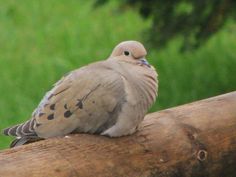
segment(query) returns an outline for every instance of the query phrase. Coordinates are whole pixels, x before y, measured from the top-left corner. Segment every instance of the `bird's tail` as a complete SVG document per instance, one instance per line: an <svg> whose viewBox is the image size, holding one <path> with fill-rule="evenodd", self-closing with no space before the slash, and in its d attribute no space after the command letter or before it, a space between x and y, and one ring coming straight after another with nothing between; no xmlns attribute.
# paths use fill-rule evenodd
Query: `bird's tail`
<svg viewBox="0 0 236 177"><path fill-rule="evenodd" d="M9 136L17 136L16 132L17 128L22 124L18 124L20 125L16 125L11 127L6 128L3 130L3 134Z"/></svg>
<svg viewBox="0 0 236 177"><path fill-rule="evenodd" d="M39 137L35 137L34 135L34 137L26 136L24 137L18 137L14 140L11 142L10 147L11 148L22 145L32 143L38 141L43 140L43 139Z"/></svg>
<svg viewBox="0 0 236 177"><path fill-rule="evenodd" d="M11 148L17 146L30 143L37 141L42 140L42 138L38 137L34 129L34 123L35 123L34 119L31 119L27 121L27 122L10 127L7 128L3 130L3 134L9 136L16 136L16 137L15 141L14 139L10 146Z"/></svg>
<svg viewBox="0 0 236 177"><path fill-rule="evenodd" d="M31 119L29 120L24 123L20 124L10 127L7 128L3 130L3 134L7 135L8 136L15 136L19 137L28 136L37 136L37 134L35 132L34 128L35 120L33 119Z"/></svg>

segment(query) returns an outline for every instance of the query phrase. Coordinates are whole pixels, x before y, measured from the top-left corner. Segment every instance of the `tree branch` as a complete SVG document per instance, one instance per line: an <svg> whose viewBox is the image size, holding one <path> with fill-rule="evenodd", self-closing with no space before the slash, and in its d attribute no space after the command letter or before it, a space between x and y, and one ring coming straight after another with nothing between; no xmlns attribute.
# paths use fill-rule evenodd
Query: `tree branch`
<svg viewBox="0 0 236 177"><path fill-rule="evenodd" d="M39 177L45 176L70 177L85 176L108 177L124 176L134 177L138 176L147 177L185 177L199 177L206 176L211 177L220 176L229 177L236 176L236 92L232 92L227 94L200 101L169 109L147 115L141 126L139 131L133 135L119 138L109 138L101 136L81 134L70 135L66 138L53 138L22 146L0 152L0 176L9 177L20 177L24 176Z"/></svg>

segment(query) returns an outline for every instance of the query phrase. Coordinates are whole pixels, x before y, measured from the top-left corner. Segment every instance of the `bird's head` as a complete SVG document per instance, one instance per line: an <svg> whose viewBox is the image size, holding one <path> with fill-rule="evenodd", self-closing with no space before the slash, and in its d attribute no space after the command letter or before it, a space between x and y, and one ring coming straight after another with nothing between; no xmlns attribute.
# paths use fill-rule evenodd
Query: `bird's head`
<svg viewBox="0 0 236 177"><path fill-rule="evenodd" d="M109 58L120 57L118 58L126 60L128 61L137 63L141 65L145 65L149 67L151 67L150 66L145 57L146 57L147 53L146 49L144 47L140 42L136 41L125 41L120 43L113 49L113 50Z"/></svg>

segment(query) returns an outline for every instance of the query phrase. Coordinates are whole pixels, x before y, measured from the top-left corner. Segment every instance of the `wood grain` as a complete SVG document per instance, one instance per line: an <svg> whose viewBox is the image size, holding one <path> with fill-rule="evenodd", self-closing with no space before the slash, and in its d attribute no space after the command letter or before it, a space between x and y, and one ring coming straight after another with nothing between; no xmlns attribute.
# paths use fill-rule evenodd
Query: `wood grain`
<svg viewBox="0 0 236 177"><path fill-rule="evenodd" d="M102 177L193 177L236 177L236 92L232 92L227 94L173 108L154 113L148 114L140 127L139 131L133 135L119 138L109 138L101 136L81 134L71 135L66 138L53 138L11 149L8 149L0 152L0 177L47 177L51 176L64 177L87 177L91 176Z"/></svg>

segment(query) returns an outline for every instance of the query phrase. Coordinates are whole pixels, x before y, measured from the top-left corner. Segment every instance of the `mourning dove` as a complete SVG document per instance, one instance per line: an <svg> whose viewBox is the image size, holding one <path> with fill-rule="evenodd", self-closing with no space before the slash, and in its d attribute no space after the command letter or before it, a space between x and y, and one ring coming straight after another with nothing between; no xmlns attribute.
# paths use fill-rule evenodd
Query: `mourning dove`
<svg viewBox="0 0 236 177"><path fill-rule="evenodd" d="M12 142L11 147L20 145L42 139L59 136L64 136L74 132L81 133L87 133L105 135L111 137L118 137L134 133L150 107L155 101L157 94L157 74L154 68L149 64L145 58L147 53L145 48L140 42L134 41L125 41L116 46L108 59L90 64L79 69L72 71L56 83L52 89L46 94L33 113L31 119L21 124L5 129L3 134L7 135L16 136L16 139Z"/></svg>

